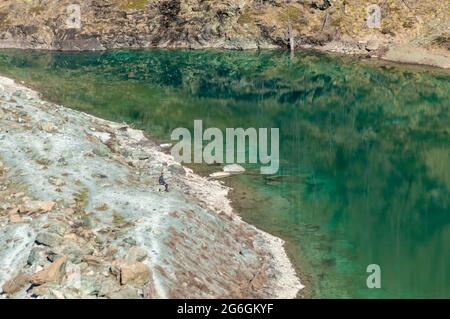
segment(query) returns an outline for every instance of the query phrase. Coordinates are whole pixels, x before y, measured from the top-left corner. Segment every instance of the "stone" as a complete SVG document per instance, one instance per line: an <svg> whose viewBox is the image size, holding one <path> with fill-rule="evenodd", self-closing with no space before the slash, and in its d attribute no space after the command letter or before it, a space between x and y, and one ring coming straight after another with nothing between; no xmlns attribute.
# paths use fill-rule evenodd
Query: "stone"
<svg viewBox="0 0 450 319"><path fill-rule="evenodd" d="M80 238L74 233L67 233L69 234L65 234L63 238L69 240L76 241Z"/></svg>
<svg viewBox="0 0 450 319"><path fill-rule="evenodd" d="M123 241L128 244L133 246L137 245L136 244L135 238L134 240L132 237L128 237L123 240Z"/></svg>
<svg viewBox="0 0 450 319"><path fill-rule="evenodd" d="M67 257L61 257L51 264L42 270L32 275L30 280L33 284L37 285L41 285L46 283L55 282L60 282L65 274L65 269L67 261Z"/></svg>
<svg viewBox="0 0 450 319"><path fill-rule="evenodd" d="M26 92L21 90L16 90L18 91L15 91L12 95L15 97L23 99L27 99L28 97Z"/></svg>
<svg viewBox="0 0 450 319"><path fill-rule="evenodd" d="M125 285L129 284L134 285L144 285L149 282L150 278L150 270L148 266L141 262L137 262L119 259L114 261L111 266L111 271L116 277L121 285Z"/></svg>
<svg viewBox="0 0 450 319"><path fill-rule="evenodd" d="M80 290L82 288L81 281L81 270L79 265L75 265L70 263L68 263L66 267L66 278L65 285L69 288Z"/></svg>
<svg viewBox="0 0 450 319"><path fill-rule="evenodd" d="M52 299L66 299L65 294L60 291L56 289L49 289L49 293Z"/></svg>
<svg viewBox="0 0 450 319"><path fill-rule="evenodd" d="M11 224L15 224L24 222L23 218L19 215L17 214L13 214L9 216L9 221Z"/></svg>
<svg viewBox="0 0 450 319"><path fill-rule="evenodd" d="M65 223L61 222L57 221L59 222L51 222L48 227L48 232L56 234L63 237L66 232L68 227Z"/></svg>
<svg viewBox="0 0 450 319"><path fill-rule="evenodd" d="M162 185L156 185L154 189L155 192L165 192L165 187Z"/></svg>
<svg viewBox="0 0 450 319"><path fill-rule="evenodd" d="M219 179L231 176L232 174L228 172L216 172L209 175L209 177L213 179Z"/></svg>
<svg viewBox="0 0 450 319"><path fill-rule="evenodd" d="M67 215L73 215L75 212L76 211L72 208L64 208L63 211L64 214Z"/></svg>
<svg viewBox="0 0 450 319"><path fill-rule="evenodd" d="M85 253L76 243L68 241L64 246L62 253L68 257L70 261L74 264L80 264L83 260Z"/></svg>
<svg viewBox="0 0 450 319"><path fill-rule="evenodd" d="M48 296L50 292L48 285L44 284L45 285L36 286L32 288L31 292L31 296L35 297L40 296Z"/></svg>
<svg viewBox="0 0 450 319"><path fill-rule="evenodd" d="M83 274L81 281L82 288L81 289L84 295L98 295L100 292L102 286L102 282L104 278L103 276L98 276L101 274L92 273L92 272L87 274Z"/></svg>
<svg viewBox="0 0 450 319"><path fill-rule="evenodd" d="M38 265L43 266L46 262L47 258L46 257L45 249L44 249L41 247L36 246L32 248L29 255L27 259L27 264L30 265Z"/></svg>
<svg viewBox="0 0 450 319"><path fill-rule="evenodd" d="M58 178L50 178L49 182L53 185L59 187L64 186L65 184L65 183L62 179Z"/></svg>
<svg viewBox="0 0 450 319"><path fill-rule="evenodd" d="M63 242L63 237L60 236L56 234L48 232L39 232L35 240L38 244L41 244L46 246L53 247L57 246Z"/></svg>
<svg viewBox="0 0 450 319"><path fill-rule="evenodd" d="M83 258L83 261L91 265L101 265L103 261L101 257L89 255L88 255Z"/></svg>
<svg viewBox="0 0 450 319"><path fill-rule="evenodd" d="M56 126L53 123L47 122L43 123L42 123L39 125L40 129L48 133L53 133L57 131L57 130Z"/></svg>
<svg viewBox="0 0 450 319"><path fill-rule="evenodd" d="M48 261L53 262L57 260L57 259L62 257L58 252L54 251L50 251L47 255L47 259Z"/></svg>
<svg viewBox="0 0 450 319"><path fill-rule="evenodd" d="M178 164L171 164L168 166L168 170L172 173L179 175L186 175L186 171L185 171L184 167Z"/></svg>
<svg viewBox="0 0 450 319"><path fill-rule="evenodd" d="M375 41L368 41L368 42L365 47L367 51L374 51L379 49L379 42Z"/></svg>
<svg viewBox="0 0 450 319"><path fill-rule="evenodd" d="M127 131L128 137L138 142L143 140L146 138L141 130L137 130L129 128L127 128Z"/></svg>
<svg viewBox="0 0 450 319"><path fill-rule="evenodd" d="M3 293L9 294L13 294L19 291L26 286L30 284L30 276L24 275L19 275L9 280L5 283L4 283L2 287Z"/></svg>
<svg viewBox="0 0 450 319"><path fill-rule="evenodd" d="M56 204L55 202L51 201L42 201L44 202L39 202L39 208L44 212L48 212L52 211L55 208Z"/></svg>
<svg viewBox="0 0 450 319"><path fill-rule="evenodd" d="M19 207L19 212L22 213L33 213L42 212L44 213L52 211L55 207L56 203L52 201L29 201L24 204L20 206Z"/></svg>
<svg viewBox="0 0 450 319"><path fill-rule="evenodd" d="M163 149L168 149L172 147L172 144L170 143L162 143L164 144L160 144L160 148Z"/></svg>
<svg viewBox="0 0 450 319"><path fill-rule="evenodd" d="M233 174L238 174L243 173L245 172L245 168L240 165L236 164L229 164L231 165L226 165L223 167L223 171L226 172Z"/></svg>
<svg viewBox="0 0 450 319"><path fill-rule="evenodd" d="M139 294L139 290L133 287L126 286L118 291L112 292L106 295L109 299L138 299L140 298Z"/></svg>
<svg viewBox="0 0 450 319"><path fill-rule="evenodd" d="M103 281L100 289L99 296L110 296L111 294L116 292L120 290L122 286L115 280L110 277L103 279Z"/></svg>
<svg viewBox="0 0 450 319"><path fill-rule="evenodd" d="M148 255L146 250L140 247L131 247L126 256L126 259L130 261L138 261L140 262L144 260L147 256Z"/></svg>
<svg viewBox="0 0 450 319"><path fill-rule="evenodd" d="M109 133L105 132L95 132L91 134L94 136L101 141L101 142L105 144L106 143L111 139L111 135Z"/></svg>

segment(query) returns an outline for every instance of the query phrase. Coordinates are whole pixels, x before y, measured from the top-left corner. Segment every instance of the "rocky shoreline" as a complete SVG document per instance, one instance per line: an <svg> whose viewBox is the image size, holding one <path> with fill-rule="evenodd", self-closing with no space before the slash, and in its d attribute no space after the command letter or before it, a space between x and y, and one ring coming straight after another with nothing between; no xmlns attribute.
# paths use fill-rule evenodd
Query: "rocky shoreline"
<svg viewBox="0 0 450 319"><path fill-rule="evenodd" d="M283 248L283 241L243 222L233 211L227 196L229 189L220 182L201 177L175 161L141 132L124 124L114 123L41 100L38 93L0 76L0 298L295 298L302 286ZM161 192L156 182L161 170L165 171L172 190L168 193Z"/></svg>

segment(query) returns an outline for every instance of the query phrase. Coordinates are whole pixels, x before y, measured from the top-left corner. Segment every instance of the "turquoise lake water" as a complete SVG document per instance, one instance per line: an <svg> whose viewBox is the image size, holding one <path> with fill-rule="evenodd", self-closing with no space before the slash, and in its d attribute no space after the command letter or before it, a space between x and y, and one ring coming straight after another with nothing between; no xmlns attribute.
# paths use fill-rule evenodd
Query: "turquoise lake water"
<svg viewBox="0 0 450 319"><path fill-rule="evenodd" d="M242 215L245 220L286 240L289 256L307 283L307 296L349 298L385 298L450 297L450 73L442 70L361 61L310 53L299 53L291 60L288 53L276 51L246 52L214 51L181 51L152 50L148 51L116 51L104 53L61 53L14 51L0 51L0 74L21 80L42 92L47 99L115 121L125 121L167 140L175 127L192 128L194 119L202 119L205 127L269 127L280 127L280 169L278 178L267 179L255 173L232 178L229 183L237 186L233 196ZM368 289L366 285L366 266L377 263L381 268L381 289Z"/></svg>

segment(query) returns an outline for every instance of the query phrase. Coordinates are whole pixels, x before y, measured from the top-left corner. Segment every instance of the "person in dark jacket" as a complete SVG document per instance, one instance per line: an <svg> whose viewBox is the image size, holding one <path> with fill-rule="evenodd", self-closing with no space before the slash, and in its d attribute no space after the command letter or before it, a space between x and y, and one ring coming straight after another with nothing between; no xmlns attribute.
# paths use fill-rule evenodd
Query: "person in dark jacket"
<svg viewBox="0 0 450 319"><path fill-rule="evenodd" d="M169 191L168 188L169 185L166 182L164 178L164 174L162 171L161 174L159 178L159 185L161 185L165 186L165 191L167 192Z"/></svg>

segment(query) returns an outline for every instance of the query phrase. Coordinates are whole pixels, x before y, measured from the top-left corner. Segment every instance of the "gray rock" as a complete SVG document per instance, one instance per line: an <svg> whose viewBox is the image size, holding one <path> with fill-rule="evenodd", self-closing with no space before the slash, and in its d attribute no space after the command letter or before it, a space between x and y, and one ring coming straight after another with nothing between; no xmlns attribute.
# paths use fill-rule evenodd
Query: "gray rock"
<svg viewBox="0 0 450 319"><path fill-rule="evenodd" d="M132 238L130 237L128 237L123 240L124 242L133 246L137 245L136 244L136 241Z"/></svg>
<svg viewBox="0 0 450 319"><path fill-rule="evenodd" d="M180 165L176 164L172 164L168 166L168 169L171 173L179 175L185 175L186 173L185 168Z"/></svg>
<svg viewBox="0 0 450 319"><path fill-rule="evenodd" d="M85 295L95 295L99 294L102 286L100 278L99 278L95 276L82 276L81 281L81 289Z"/></svg>
<svg viewBox="0 0 450 319"><path fill-rule="evenodd" d="M132 261L142 261L148 256L147 251L140 247L132 247L128 252L126 256L126 259Z"/></svg>
<svg viewBox="0 0 450 319"><path fill-rule="evenodd" d="M47 256L47 259L51 262L53 262L62 257L61 255L54 251L50 251Z"/></svg>
<svg viewBox="0 0 450 319"><path fill-rule="evenodd" d="M125 287L120 290L115 292L113 292L107 295L106 296L111 299L138 299L140 298L139 294L139 290L135 288L131 287Z"/></svg>
<svg viewBox="0 0 450 319"><path fill-rule="evenodd" d="M69 259L72 263L77 264L81 263L85 254L83 252L80 248L73 244L74 245L68 245L70 246L64 248L63 253L64 251L64 255L68 256Z"/></svg>
<svg viewBox="0 0 450 319"><path fill-rule="evenodd" d="M53 233L63 237L68 227L65 223L59 222L53 222L49 224L48 231L51 233Z"/></svg>
<svg viewBox="0 0 450 319"><path fill-rule="evenodd" d="M27 262L28 265L38 265L42 266L47 263L46 262L47 259L45 249L36 246L32 248L28 257Z"/></svg>
<svg viewBox="0 0 450 319"><path fill-rule="evenodd" d="M99 294L99 296L109 296L114 293L119 291L121 288L121 287L117 280L112 279L114 278L109 277L104 280L103 280L101 288Z"/></svg>
<svg viewBox="0 0 450 319"><path fill-rule="evenodd" d="M19 90L15 91L12 95L14 97L20 98L23 99L27 99L27 95L26 92L25 92L21 90Z"/></svg>
<svg viewBox="0 0 450 319"><path fill-rule="evenodd" d="M379 43L376 41L369 41L366 46L366 50L370 52L370 51L374 51L379 49Z"/></svg>
<svg viewBox="0 0 450 319"><path fill-rule="evenodd" d="M228 164L230 165L226 165L223 167L223 171L228 173L235 174L243 173L245 172L245 168L238 164Z"/></svg>
<svg viewBox="0 0 450 319"><path fill-rule="evenodd" d="M35 239L36 243L47 246L52 247L58 246L59 245L63 242L63 238L60 236L56 234L48 232L40 232Z"/></svg>

